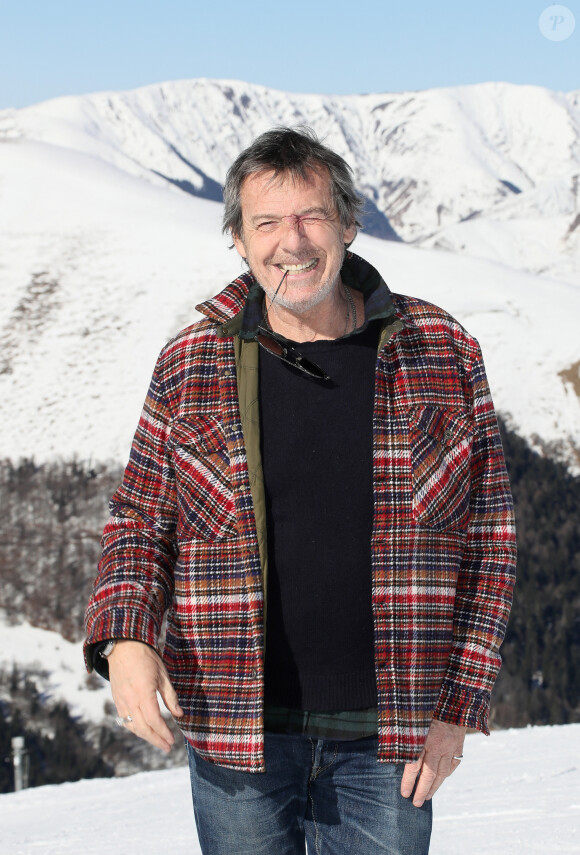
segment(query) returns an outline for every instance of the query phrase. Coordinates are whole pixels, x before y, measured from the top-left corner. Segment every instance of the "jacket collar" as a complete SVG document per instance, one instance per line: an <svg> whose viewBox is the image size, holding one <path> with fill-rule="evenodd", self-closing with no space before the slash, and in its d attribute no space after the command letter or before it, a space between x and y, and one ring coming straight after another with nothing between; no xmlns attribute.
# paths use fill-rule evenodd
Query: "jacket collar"
<svg viewBox="0 0 580 855"><path fill-rule="evenodd" d="M248 271L231 283L215 297L198 305L196 309L218 324L217 333L219 337L229 337L237 335L241 338L249 340L254 338L258 326L262 319L262 304L263 292L252 273ZM376 269L369 262L348 250L341 269L341 278L348 287L361 291L364 297L366 322L380 318L400 318L403 326L412 325L412 321L395 307L390 290Z"/></svg>

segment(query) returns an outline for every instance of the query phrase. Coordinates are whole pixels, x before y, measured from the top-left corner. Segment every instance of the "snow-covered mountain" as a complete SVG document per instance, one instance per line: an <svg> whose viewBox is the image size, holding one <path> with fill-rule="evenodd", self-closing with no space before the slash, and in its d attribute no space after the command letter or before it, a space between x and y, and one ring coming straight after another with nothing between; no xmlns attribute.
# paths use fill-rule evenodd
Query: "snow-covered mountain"
<svg viewBox="0 0 580 855"><path fill-rule="evenodd" d="M0 670L9 673L15 665L30 675L34 675L38 689L45 703L66 701L73 716L87 722L100 723L110 713L112 704L109 683L97 676L89 676L83 666L82 642L73 643L63 638L59 633L32 626L26 621L16 624L9 623L0 608ZM9 697L3 697L0 689L0 702L9 703Z"/></svg>
<svg viewBox="0 0 580 855"><path fill-rule="evenodd" d="M274 125L303 123L310 125L352 164L359 188L368 200L368 232L496 260L532 272L539 272L580 283L580 92L558 93L538 87L496 83L413 92L347 96L295 95L241 82L200 79L161 84L127 92L60 98L24 110L0 112L0 139L36 140L91 155L162 187L170 182L177 188L214 200L221 198L221 185L230 162L257 134Z"/></svg>
<svg viewBox="0 0 580 855"><path fill-rule="evenodd" d="M232 158L260 131L275 124L308 122L352 163L360 188L375 206L374 228L385 235L391 227L402 240L385 241L360 234L353 248L377 265L393 290L430 299L453 312L481 341L498 410L532 445L566 459L577 472L580 468L580 359L577 328L580 306L578 183L580 172L580 93L563 95L536 88L495 84L406 94L341 97L291 95L241 83L200 80L159 85L131 92L58 99L23 110L0 112L0 346L1 456L44 458L77 455L83 459L124 461L157 352L165 340L196 318L194 305L216 291L241 270L239 259L220 232L219 185Z"/></svg>
<svg viewBox="0 0 580 855"><path fill-rule="evenodd" d="M458 770L448 779L434 797L434 823L430 855L553 855L576 852L580 819L580 724L493 732L490 738L477 734L467 735L464 752L465 758ZM126 778L88 780L0 795L0 847L3 855L99 855L104 852L150 855L169 849L174 855L199 855L187 768L166 771L142 773Z"/></svg>
<svg viewBox="0 0 580 855"><path fill-rule="evenodd" d="M217 291L241 270L240 260L221 233L220 185L231 161L260 131L277 124L309 123L351 163L372 215L367 233L357 236L353 249L376 264L393 290L425 298L446 307L481 341L496 405L511 426L536 448L566 460L574 472L580 472L580 348L577 328L580 315L580 93L559 94L536 88L497 84L415 93L344 97L292 95L242 83L199 80L47 102L24 110L0 112L0 457L34 457L38 462L56 457L124 463L157 352L167 339L196 318L195 305ZM68 699L74 714L97 723L106 713L109 691L85 678L78 646L30 625L10 626L0 619L0 666L10 668L13 660L32 673L46 671L38 684L47 697ZM533 851L539 836L522 836L544 801L503 812L500 797L473 814L474 785L466 788L464 802L450 803L444 818L448 828L476 816L466 838L458 838L457 851L475 851L490 814L510 837L511 850L499 839L486 852ZM78 851L76 835L65 822L50 830L51 793L71 792L71 804L82 804L86 790L47 790L41 835L17 850ZM576 760L564 768L517 775L501 798L519 798L521 782L543 780L548 791L578 768ZM476 783L502 760L482 745ZM37 795L30 793L9 802L12 810L33 811ZM93 782L109 809L115 783ZM577 803L558 807L563 824L577 819ZM9 852L15 837L0 822L0 849ZM505 748L505 757L513 757L512 745L529 758L536 749L515 741ZM570 739L548 750L567 759ZM160 779L147 779L146 787L156 792ZM450 854L448 837L437 851Z"/></svg>

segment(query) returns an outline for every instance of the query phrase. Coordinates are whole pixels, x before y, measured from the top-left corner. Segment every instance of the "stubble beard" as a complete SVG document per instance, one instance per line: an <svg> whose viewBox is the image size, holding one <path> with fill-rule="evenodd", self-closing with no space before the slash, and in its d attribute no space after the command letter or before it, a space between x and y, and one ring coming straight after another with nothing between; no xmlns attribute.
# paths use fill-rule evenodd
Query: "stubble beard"
<svg viewBox="0 0 580 855"><path fill-rule="evenodd" d="M299 315L305 314L318 306L326 300L337 287L339 279L339 273L337 272L323 281L315 291L305 294L302 297L295 285L291 295L287 295L283 285L281 291L276 295L275 289L264 289L270 302L270 307L277 306L288 310Z"/></svg>
<svg viewBox="0 0 580 855"><path fill-rule="evenodd" d="M304 315L321 304L337 289L340 281L340 272L346 251L346 247L337 269L329 272L328 276L321 282L314 292L306 293L302 298L299 292L301 285L293 285L291 295L287 294L288 289L285 283L278 292L274 286L265 287L258 277L255 277L270 302L270 308L278 306L298 315ZM291 263L300 263L300 260L296 260ZM280 277L284 276L281 270ZM304 261L313 256L308 256ZM304 285L305 290L308 285Z"/></svg>

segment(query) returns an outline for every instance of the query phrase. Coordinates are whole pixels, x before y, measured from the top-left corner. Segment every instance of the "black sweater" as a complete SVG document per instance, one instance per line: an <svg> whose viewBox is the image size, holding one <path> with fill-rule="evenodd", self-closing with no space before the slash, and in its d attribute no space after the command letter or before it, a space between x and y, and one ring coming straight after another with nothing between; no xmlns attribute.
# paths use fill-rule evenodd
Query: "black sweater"
<svg viewBox="0 0 580 855"><path fill-rule="evenodd" d="M261 437L268 526L268 584L266 656L266 703L316 711L361 709L377 705L374 666L370 543L373 513L372 464L372 423L375 367L380 320L359 333L333 341L319 341L296 345L303 355L322 366L332 382L313 380L269 354L260 353L260 391Z"/></svg>

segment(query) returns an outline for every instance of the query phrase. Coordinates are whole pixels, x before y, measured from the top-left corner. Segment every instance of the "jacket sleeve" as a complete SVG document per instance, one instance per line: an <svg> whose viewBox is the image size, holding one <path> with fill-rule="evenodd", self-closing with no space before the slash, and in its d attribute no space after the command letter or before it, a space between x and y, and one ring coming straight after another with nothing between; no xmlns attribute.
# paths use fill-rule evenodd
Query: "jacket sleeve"
<svg viewBox="0 0 580 855"><path fill-rule="evenodd" d="M472 727L489 734L488 717L492 688L501 664L499 649L505 634L515 578L516 547L513 505L499 431L481 355L478 347L468 384L475 427L471 477L470 512L465 549L457 581L454 615L452 648L434 717L447 722Z"/></svg>
<svg viewBox="0 0 580 855"><path fill-rule="evenodd" d="M175 533L177 512L174 475L168 447L171 421L169 407L165 398L159 372L156 366L135 436L122 484L110 501L111 518L105 528L102 540L102 554L93 590L86 613L85 659L88 670L93 670L92 651L95 643L104 639L135 639L156 647L162 620L173 594L173 568L176 556Z"/></svg>

